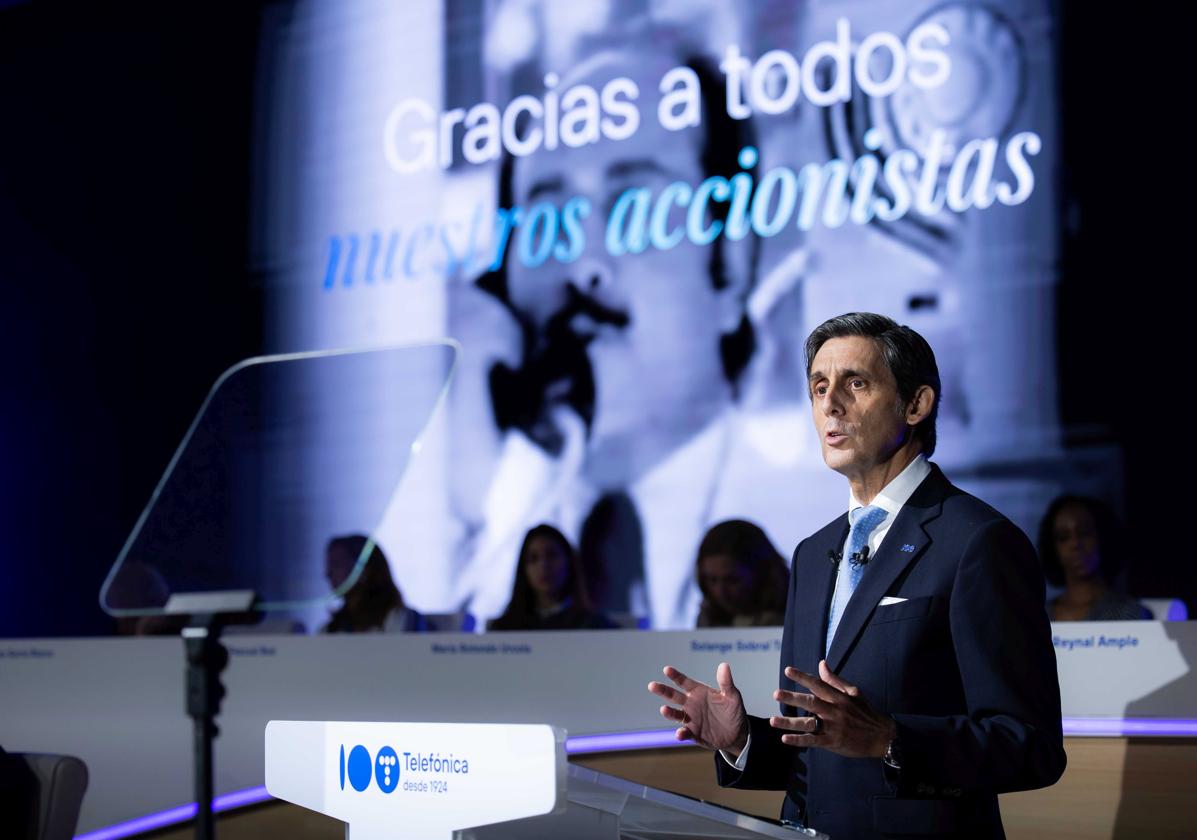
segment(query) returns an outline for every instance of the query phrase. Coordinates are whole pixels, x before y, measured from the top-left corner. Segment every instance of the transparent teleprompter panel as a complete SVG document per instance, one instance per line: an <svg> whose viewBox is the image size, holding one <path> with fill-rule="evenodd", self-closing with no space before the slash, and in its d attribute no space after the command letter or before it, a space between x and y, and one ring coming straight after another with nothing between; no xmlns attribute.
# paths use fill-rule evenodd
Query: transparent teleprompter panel
<svg viewBox="0 0 1197 840"><path fill-rule="evenodd" d="M365 539L349 565L335 573L324 565L324 545L336 534L374 534L445 393L457 358L457 346L449 341L369 350L324 351L255 358L232 367L215 382L101 588L101 606L116 618L162 615L171 596L248 590L254 593L259 611L297 611L332 601L353 587L375 545Z"/></svg>

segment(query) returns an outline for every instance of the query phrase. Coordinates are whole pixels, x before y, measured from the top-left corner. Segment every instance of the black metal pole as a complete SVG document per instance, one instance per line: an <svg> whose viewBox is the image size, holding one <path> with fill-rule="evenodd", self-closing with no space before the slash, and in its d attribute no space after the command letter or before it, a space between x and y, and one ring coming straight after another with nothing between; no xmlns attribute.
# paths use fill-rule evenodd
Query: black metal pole
<svg viewBox="0 0 1197 840"><path fill-rule="evenodd" d="M199 840L214 840L215 835L214 816L212 809L213 789L213 762L212 757L215 728L211 721L194 720L194 731L195 778L194 783L197 808L195 837Z"/></svg>
<svg viewBox="0 0 1197 840"><path fill-rule="evenodd" d="M196 617L183 633L188 664L186 681L187 691L186 705L187 714L193 719L194 785L197 805L196 840L215 840L215 827L212 807L213 793L213 742L219 731L215 723L224 691L220 676L228 661L228 652L220 642L220 624L213 616Z"/></svg>

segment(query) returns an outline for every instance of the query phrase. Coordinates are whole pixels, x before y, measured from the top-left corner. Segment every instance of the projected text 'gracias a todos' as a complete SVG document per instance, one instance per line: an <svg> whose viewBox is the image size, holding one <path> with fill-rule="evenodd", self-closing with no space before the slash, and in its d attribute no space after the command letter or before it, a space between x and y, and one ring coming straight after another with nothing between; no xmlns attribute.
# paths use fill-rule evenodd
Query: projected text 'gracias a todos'
<svg viewBox="0 0 1197 840"><path fill-rule="evenodd" d="M649 249L668 250L685 241L706 246L719 238L774 237L791 225L799 229L896 221L912 211L924 216L1024 203L1034 191L1035 175L1029 160L1043 149L1039 134L1028 129L1000 137L949 138L943 130L932 130L917 149L903 147L888 132L874 126L863 134L863 153L854 158L758 168L762 157L753 145L739 150L740 172L691 182L677 180L658 188L631 186L603 207L597 197L584 194L497 209L491 218L482 208L408 229L331 238L323 284L325 288L430 276L469 275L498 268L511 257L528 267L576 261L586 248L586 221L604 213L603 245L612 256L635 255ZM691 66L675 66L661 75L653 103L633 78L618 75L601 85L570 84L555 73L546 73L542 95L517 95L502 109L490 102L439 112L422 99L407 99L393 107L383 127L383 157L399 177L460 164L480 164L602 143L617 143L636 135L647 112L669 133L700 126L705 99L700 77ZM849 20L838 20L836 40L817 42L801 56L775 49L752 60L730 45L719 63L727 116L735 120L782 115L804 102L820 108L848 102L858 92L879 101L907 86L927 92L945 84L952 74L948 31L936 22L920 24L904 39L885 31L869 33L854 47Z"/></svg>

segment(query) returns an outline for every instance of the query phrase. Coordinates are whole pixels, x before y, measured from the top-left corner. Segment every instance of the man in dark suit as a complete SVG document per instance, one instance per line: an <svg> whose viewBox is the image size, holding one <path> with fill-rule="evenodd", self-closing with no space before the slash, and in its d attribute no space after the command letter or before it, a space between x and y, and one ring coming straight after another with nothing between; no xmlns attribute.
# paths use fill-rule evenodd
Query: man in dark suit
<svg viewBox="0 0 1197 840"><path fill-rule="evenodd" d="M1052 785L1064 770L1059 689L1039 566L1026 535L997 511L951 484L927 458L933 451L940 381L933 353L922 336L880 315L854 313L825 321L806 341L806 360L814 417L826 464L849 479L850 511L799 544L793 559L781 657L780 714L767 719L747 715L727 662L719 665L716 687L699 682L669 666L664 669L674 686L653 681L648 689L668 702L660 712L679 725L677 737L721 752L715 758L720 785L786 791L781 818L844 838L903 836L1003 838L997 793Z"/></svg>

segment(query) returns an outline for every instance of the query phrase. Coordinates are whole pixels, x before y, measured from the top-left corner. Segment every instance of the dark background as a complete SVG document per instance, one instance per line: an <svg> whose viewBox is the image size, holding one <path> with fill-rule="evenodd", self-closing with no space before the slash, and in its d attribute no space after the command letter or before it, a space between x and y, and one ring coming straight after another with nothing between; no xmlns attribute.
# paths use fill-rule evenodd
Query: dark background
<svg viewBox="0 0 1197 840"><path fill-rule="evenodd" d="M0 507L4 514L1 534L0 637L107 633L112 623L98 607L98 589L208 388L225 367L262 349L262 286L249 268L251 138L260 9L254 3L67 6L33 2L0 9L0 267L4 410L0 423Z"/></svg>
<svg viewBox="0 0 1197 840"><path fill-rule="evenodd" d="M98 607L98 588L209 387L223 369L264 349L262 285L251 257L255 100L261 87L261 16L286 17L287 2L134 5L0 2L0 352L4 361L0 389L0 637L106 634L113 624ZM1071 443L1119 443L1125 456L1125 511L1132 555L1129 588L1138 596L1179 595L1197 609L1197 572L1182 537L1193 430L1189 427L1192 355L1181 344L1188 331L1188 233L1168 218L1188 195L1190 153L1178 131L1186 101L1168 92L1188 76L1166 65L1168 21L1104 7L1100 18L1081 2L1064 2L1058 10L1064 191L1058 335L1062 417Z"/></svg>

